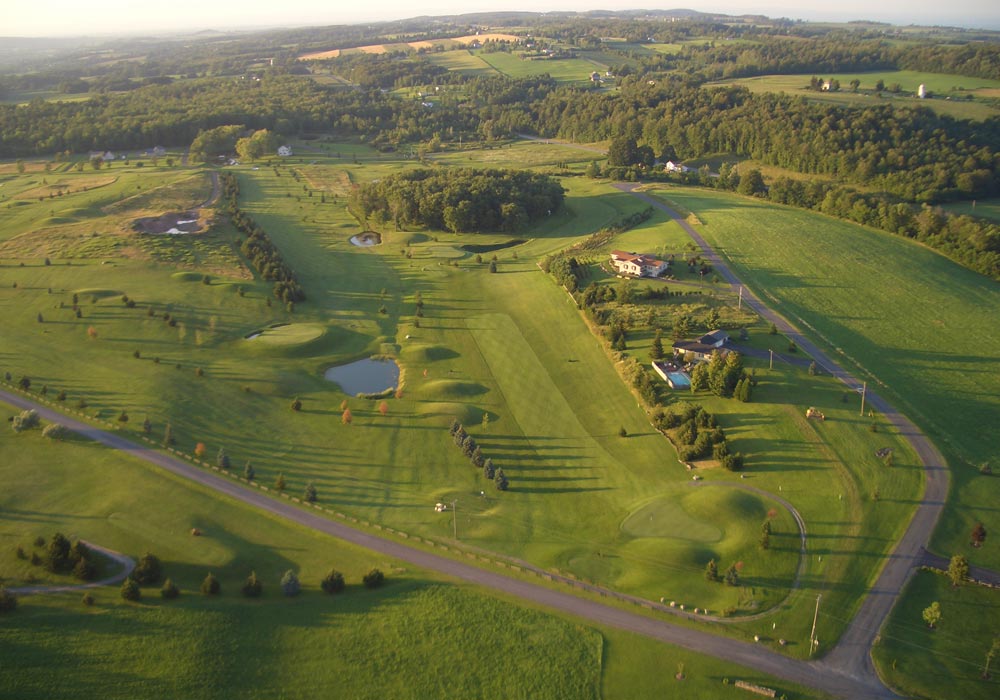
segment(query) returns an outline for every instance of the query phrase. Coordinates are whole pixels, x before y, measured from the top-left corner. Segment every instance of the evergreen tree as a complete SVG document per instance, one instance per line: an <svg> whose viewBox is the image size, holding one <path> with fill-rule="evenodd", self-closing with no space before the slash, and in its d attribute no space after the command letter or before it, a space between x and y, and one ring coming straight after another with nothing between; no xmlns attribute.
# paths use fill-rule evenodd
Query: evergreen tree
<svg viewBox="0 0 1000 700"><path fill-rule="evenodd" d="M141 599L141 591L137 582L132 577L127 577L123 582L120 591L120 595L124 600L133 601L137 601Z"/></svg>
<svg viewBox="0 0 1000 700"><path fill-rule="evenodd" d="M140 558L132 575L140 584L150 584L157 583L160 579L162 575L162 565L159 559L151 553L147 552Z"/></svg>
<svg viewBox="0 0 1000 700"><path fill-rule="evenodd" d="M211 573L209 573L202 582L200 586L200 590L203 595L218 595L221 591L221 585L217 578Z"/></svg>
<svg viewBox="0 0 1000 700"><path fill-rule="evenodd" d="M494 481L497 489L501 491L507 491L509 484L509 482L502 469L498 469L495 474Z"/></svg>
<svg viewBox="0 0 1000 700"><path fill-rule="evenodd" d="M725 584L732 586L739 586L739 574L736 565L732 564L725 572Z"/></svg>
<svg viewBox="0 0 1000 700"><path fill-rule="evenodd" d="M279 493L284 491L287 485L283 473L279 473L275 483L274 487Z"/></svg>
<svg viewBox="0 0 1000 700"><path fill-rule="evenodd" d="M342 592L345 588L345 583L343 574L338 571L331 569L329 573L325 576L321 582L321 589L328 594L334 594Z"/></svg>
<svg viewBox="0 0 1000 700"><path fill-rule="evenodd" d="M454 436L462 427L461 423L457 419L453 419L451 424L449 430L450 435Z"/></svg>
<svg viewBox="0 0 1000 700"><path fill-rule="evenodd" d="M220 447L217 456L216 464L219 468L224 469L229 469L230 465L230 460L224 448Z"/></svg>
<svg viewBox="0 0 1000 700"><path fill-rule="evenodd" d="M165 428L163 442L163 446L168 448L173 446L175 442L173 435L172 426L168 423Z"/></svg>
<svg viewBox="0 0 1000 700"><path fill-rule="evenodd" d="M313 482L310 481L307 485L304 491L303 499L309 503L313 503L317 501L317 490Z"/></svg>
<svg viewBox="0 0 1000 700"><path fill-rule="evenodd" d="M493 463L492 458L486 458L484 462L483 469L484 478L492 481L495 478L496 470Z"/></svg>
<svg viewBox="0 0 1000 700"><path fill-rule="evenodd" d="M480 468L484 467L485 460L481 448L477 445L470 458L470 460L475 467Z"/></svg>
<svg viewBox="0 0 1000 700"><path fill-rule="evenodd" d="M246 597L256 598L261 596L263 587L262 583L256 575L255 571L252 571L241 588L242 594Z"/></svg>
<svg viewBox="0 0 1000 700"><path fill-rule="evenodd" d="M249 483L253 481L255 477L255 471L250 461L248 460L245 465L243 475L246 482Z"/></svg>
<svg viewBox="0 0 1000 700"><path fill-rule="evenodd" d="M363 583L366 588L373 589L382 585L384 581L384 574L377 568L373 568L363 576Z"/></svg>
<svg viewBox="0 0 1000 700"><path fill-rule="evenodd" d="M661 360L664 355L664 351L662 343L662 333L661 329L657 328L650 350L650 357L654 360Z"/></svg>
<svg viewBox="0 0 1000 700"><path fill-rule="evenodd" d="M719 580L719 576L717 567L716 563L714 559L710 559L706 566L705 573L705 577L707 581L715 582Z"/></svg>
<svg viewBox="0 0 1000 700"><path fill-rule="evenodd" d="M173 581L169 578L167 578L164 583L160 591L161 597L168 600L177 598L180 593L179 589Z"/></svg>
<svg viewBox="0 0 1000 700"><path fill-rule="evenodd" d="M287 570L282 577L280 584L284 595L290 597L298 596L301 591L301 585L296 573L292 570Z"/></svg>

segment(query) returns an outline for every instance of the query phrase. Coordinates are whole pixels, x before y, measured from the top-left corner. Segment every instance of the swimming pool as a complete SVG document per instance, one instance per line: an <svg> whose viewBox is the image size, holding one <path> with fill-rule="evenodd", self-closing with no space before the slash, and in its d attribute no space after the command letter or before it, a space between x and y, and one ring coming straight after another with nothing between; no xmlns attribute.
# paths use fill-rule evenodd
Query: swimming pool
<svg viewBox="0 0 1000 700"><path fill-rule="evenodd" d="M690 379L686 373L677 371L667 372L668 382L672 388L690 388Z"/></svg>

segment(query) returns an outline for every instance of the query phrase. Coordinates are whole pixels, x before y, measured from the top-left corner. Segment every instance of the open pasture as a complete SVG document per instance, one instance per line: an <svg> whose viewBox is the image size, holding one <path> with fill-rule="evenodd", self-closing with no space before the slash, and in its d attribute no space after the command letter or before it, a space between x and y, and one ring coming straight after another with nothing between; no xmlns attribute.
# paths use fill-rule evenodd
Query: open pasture
<svg viewBox="0 0 1000 700"><path fill-rule="evenodd" d="M490 53L480 52L475 54L497 71L512 78L520 78L547 74L559 82L580 85L589 83L589 75L596 70L605 70L607 67L579 58L551 59L541 59L535 60L523 59L516 55L504 52L498 52Z"/></svg>

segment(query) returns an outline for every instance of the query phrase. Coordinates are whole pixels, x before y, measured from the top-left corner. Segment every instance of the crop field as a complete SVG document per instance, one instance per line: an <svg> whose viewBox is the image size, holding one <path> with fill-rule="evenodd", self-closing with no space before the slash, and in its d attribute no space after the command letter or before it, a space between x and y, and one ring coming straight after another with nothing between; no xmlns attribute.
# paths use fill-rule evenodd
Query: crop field
<svg viewBox="0 0 1000 700"><path fill-rule="evenodd" d="M664 663L685 665L691 697L712 698L722 676L742 677L785 690L771 678L624 633L591 628L458 585L276 519L155 470L107 448L79 439L51 442L36 430L20 434L0 432L0 454L19 457L0 461L0 475L12 486L0 494L0 507L7 516L0 525L0 572L6 585L22 585L31 576L44 583L45 572L13 556L16 545L32 552L34 539L59 532L117 549L135 558L152 550L182 592L178 601L162 601L157 586L144 587L142 601L128 604L119 598L117 585L92 590L95 605L83 607L80 593L21 596L17 612L5 616L0 632L0 698L32 699L87 692L110 698L141 696L151 683L178 697L327 697L331 686L352 697L426 697L452 691L467 697L489 695L554 698L635 697L637 686L663 692L677 682L668 674L654 673ZM338 596L323 595L317 583L331 567L344 573L348 588ZM304 590L297 599L281 596L278 580L288 568L299 573ZM265 582L262 598L244 599L238 589L252 569ZM363 589L359 578L374 565L386 574L388 584L377 590ZM221 580L222 595L205 598L196 589L209 570ZM495 673L497 656L518 668L518 673ZM203 531L198 539L188 533L193 526ZM789 687L790 697L808 697ZM239 661L253 657L253 669Z"/></svg>
<svg viewBox="0 0 1000 700"><path fill-rule="evenodd" d="M787 75L772 75L723 81L717 84L744 85L754 92L783 92L813 100L856 106L869 106L884 104L888 99L895 106L922 106L958 118L982 120L996 115L998 110L993 104L975 100L976 96L992 100L995 90L1000 87L1000 81L954 75L925 73L917 71L882 71L861 73L834 73L818 76L828 80L834 78L841 82L840 92L818 92L809 90L811 74ZM898 82L903 92L897 95L887 91L878 96L873 93L877 80L883 80L886 86ZM935 94L932 99L920 99L915 96L919 84L926 84L927 90ZM860 80L860 93L852 93L849 84L852 79Z"/></svg>
<svg viewBox="0 0 1000 700"><path fill-rule="evenodd" d="M999 458L991 427L1000 420L998 332L994 320L1000 312L1000 293L992 282L919 245L816 214L759 203L753 200L705 191L674 189L665 192L663 197L695 212L704 223L703 234L726 254L746 281L794 322L804 322L843 359L856 365L876 388L925 429L950 459L953 477L953 495L934 542L940 552L968 550L968 533L977 520L1000 528L993 506L1000 483L978 474L977 465ZM996 551L968 551L971 560L990 567L1000 563Z"/></svg>
<svg viewBox="0 0 1000 700"><path fill-rule="evenodd" d="M382 177L415 165L356 145L313 142L309 153L268 167L240 165L241 205L268 232L310 297L291 310L273 300L269 283L249 278L232 243L236 233L221 223L205 235L158 237L158 256L123 256L111 249L42 261L50 243L27 244L50 227L33 227L52 216L47 199L12 209L19 218L5 245L0 276L0 309L9 325L0 343L0 369L31 378L33 391L66 392L66 405L111 421L125 410L135 431L147 415L158 441L169 423L181 452L205 442L210 457L222 446L237 466L251 460L263 484L283 473L293 494L314 481L321 500L353 514L422 536L452 539L452 519L433 510L434 503L457 501L460 541L638 595L743 615L778 606L772 616L735 624L732 633L744 638L779 627L788 639L807 638L816 591L839 613L819 620L823 639L834 639L912 512L922 479L912 454L885 425L875 434L857 414L857 400L825 376L809 376L803 366L747 360L761 382L752 404L685 394L717 415L736 449L749 456L746 482L718 469L704 469L702 486L695 488L669 443L655 431L568 295L536 266L542 257L564 249L605 225L644 209L642 202L599 181L568 176L566 207L511 237L418 230L400 231L378 222L358 223L344 207L348 185ZM104 193L117 186L161 187L163 203L198 201L187 177L151 168L120 167L116 184L73 195L73 207L116 223L123 249L146 250L146 236L130 230L131 217L147 205L104 213ZM347 397L322 377L327 368L375 354L398 357L404 376L401 393L385 401ZM525 143L503 148L442 153L440 162L548 168L550 152L563 161L592 155L551 144ZM668 329L676 314L720 310L738 320L732 296L694 277L666 284L702 293L659 303L654 314ZM509 492L498 493L453 445L446 428L456 416L512 481ZM607 246L681 252L687 242L680 228L657 215ZM190 260L199 241L231 256L239 268L202 275ZM789 499L809 524L808 551L797 586L798 534L789 515L770 495ZM710 558L742 565L741 587L708 583L702 574ZM751 348L783 351L780 340L750 317ZM496 245L498 274L492 274L466 249L469 245ZM630 353L646 358L653 328L641 325L630 336ZM360 249L347 240L371 225L382 234L383 245ZM764 514L774 518L775 546L763 553L756 544ZM608 250L592 251L594 282L618 284L595 264ZM873 453L886 445L895 449L895 467L885 468ZM819 406L829 419L820 425L803 419L806 407ZM671 535L679 522L691 526L688 539ZM422 318L415 315L418 291L425 302ZM803 644L784 651L804 655ZM353 418L344 422L344 401Z"/></svg>

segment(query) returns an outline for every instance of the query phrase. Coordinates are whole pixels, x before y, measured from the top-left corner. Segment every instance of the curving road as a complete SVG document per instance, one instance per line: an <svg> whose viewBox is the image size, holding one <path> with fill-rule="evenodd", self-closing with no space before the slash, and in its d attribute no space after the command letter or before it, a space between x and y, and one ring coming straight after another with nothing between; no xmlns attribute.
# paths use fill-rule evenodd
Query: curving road
<svg viewBox="0 0 1000 700"><path fill-rule="evenodd" d="M488 588L595 623L625 630L754 669L781 679L820 690L836 697L865 700L880 700L896 697L874 678L845 674L833 667L788 658L760 645L717 636L704 631L683 627L606 604L473 566L395 541L373 535L248 488L240 482L197 467L185 461L74 419L20 395L0 389L0 399L22 409L35 409L43 419L60 423L84 436L255 507L303 526L425 569Z"/></svg>
<svg viewBox="0 0 1000 700"><path fill-rule="evenodd" d="M867 402L884 416L912 446L924 466L925 481L924 495L907 530L886 562L879 576L860 609L835 647L817 666L830 671L846 673L854 679L870 681L877 678L870 654L872 645L913 570L922 564L925 546L929 541L943 510L949 487L950 476L943 456L931 442L916 426L881 397L868 389ZM863 385L780 315L766 306L759 297L745 286L705 240L683 217L661 202L636 190L639 184L623 183L616 186L668 215L688 233L718 274L737 292L743 286L743 300L760 316L770 322L808 354L826 371L852 389L860 389Z"/></svg>

